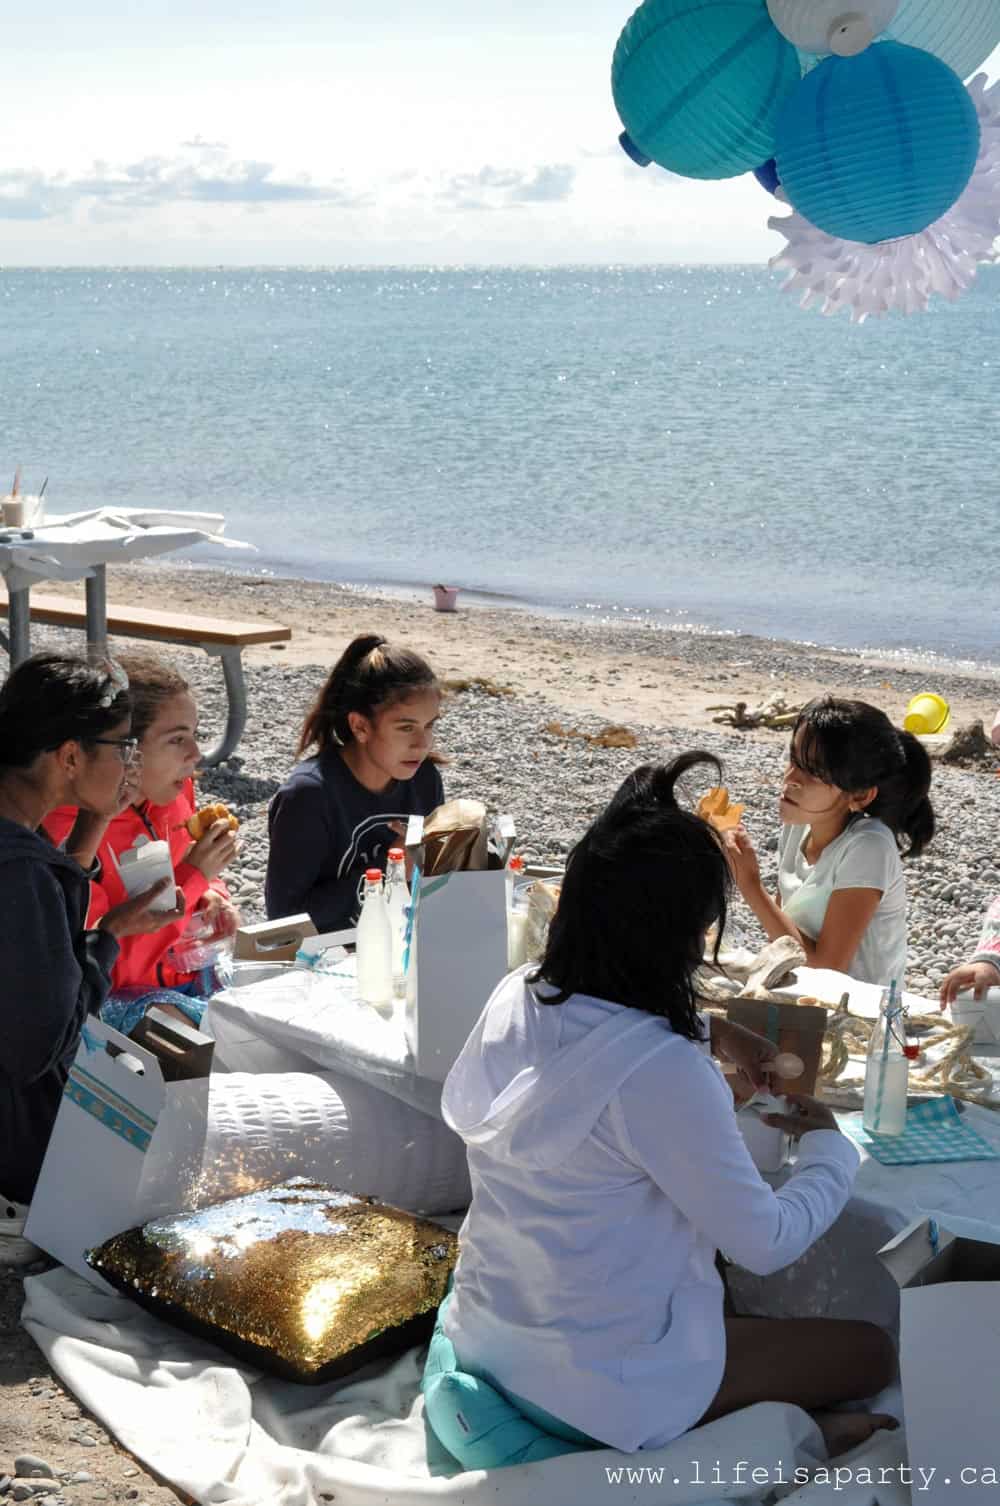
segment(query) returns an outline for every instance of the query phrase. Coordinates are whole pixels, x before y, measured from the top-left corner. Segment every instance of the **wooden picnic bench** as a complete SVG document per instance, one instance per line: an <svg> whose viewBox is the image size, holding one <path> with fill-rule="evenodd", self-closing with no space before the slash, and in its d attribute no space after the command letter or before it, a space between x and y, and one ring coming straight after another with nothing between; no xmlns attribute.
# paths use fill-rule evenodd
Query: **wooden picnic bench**
<svg viewBox="0 0 1000 1506"><path fill-rule="evenodd" d="M246 724L246 688L242 660L243 649L250 646L288 641L292 635L290 627L262 620L239 621L109 604L107 608L107 630L117 636L199 647L206 653L220 658L227 695L227 723L221 739L201 760L204 765L213 766L228 758L238 746ZM30 600L31 621L52 626L86 629L89 623L85 603L68 597L50 596L32 593ZM7 615L8 603L6 593L0 593L0 615Z"/></svg>

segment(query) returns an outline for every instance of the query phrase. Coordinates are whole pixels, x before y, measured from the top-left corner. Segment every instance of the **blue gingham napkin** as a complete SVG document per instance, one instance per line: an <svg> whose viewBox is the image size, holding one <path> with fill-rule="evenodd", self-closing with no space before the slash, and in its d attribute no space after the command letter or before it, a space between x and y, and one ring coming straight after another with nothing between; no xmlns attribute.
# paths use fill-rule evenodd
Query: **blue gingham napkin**
<svg viewBox="0 0 1000 1506"><path fill-rule="evenodd" d="M842 1122L845 1132L871 1156L886 1165L908 1165L943 1162L1000 1159L1000 1154L977 1132L963 1124L955 1101L950 1095L909 1104L905 1131L899 1136L873 1135L864 1129L861 1114L846 1116Z"/></svg>

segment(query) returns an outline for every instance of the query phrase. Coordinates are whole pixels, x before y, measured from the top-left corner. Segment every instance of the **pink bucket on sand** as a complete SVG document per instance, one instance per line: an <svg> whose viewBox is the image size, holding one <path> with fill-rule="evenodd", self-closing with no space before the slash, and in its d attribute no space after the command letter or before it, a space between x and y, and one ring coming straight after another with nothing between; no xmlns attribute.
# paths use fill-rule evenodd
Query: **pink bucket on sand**
<svg viewBox="0 0 1000 1506"><path fill-rule="evenodd" d="M441 612L451 612L455 610L458 592L458 588L449 587L438 584L433 586L434 602L434 610Z"/></svg>

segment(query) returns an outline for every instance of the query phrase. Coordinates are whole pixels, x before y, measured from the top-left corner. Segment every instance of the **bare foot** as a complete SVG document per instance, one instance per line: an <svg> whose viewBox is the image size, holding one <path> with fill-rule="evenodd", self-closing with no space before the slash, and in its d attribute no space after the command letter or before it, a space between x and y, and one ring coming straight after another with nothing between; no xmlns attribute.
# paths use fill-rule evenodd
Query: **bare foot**
<svg viewBox="0 0 1000 1506"><path fill-rule="evenodd" d="M823 1434L829 1458L835 1458L864 1442L880 1429L895 1430L899 1425L898 1420L888 1414L877 1414L846 1412L820 1411L811 1414Z"/></svg>

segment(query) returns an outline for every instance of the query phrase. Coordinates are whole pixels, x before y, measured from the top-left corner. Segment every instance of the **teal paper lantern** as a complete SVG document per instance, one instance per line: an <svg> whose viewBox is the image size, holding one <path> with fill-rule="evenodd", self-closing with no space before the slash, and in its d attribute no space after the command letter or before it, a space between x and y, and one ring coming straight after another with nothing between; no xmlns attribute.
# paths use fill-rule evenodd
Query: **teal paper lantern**
<svg viewBox="0 0 1000 1506"><path fill-rule="evenodd" d="M800 81L801 71L796 51L771 22L765 0L646 0L627 23L619 39L611 68L614 103L626 129L627 149L634 160L648 158L676 174L699 179L718 179L744 174L774 155L776 125L783 105Z"/></svg>
<svg viewBox="0 0 1000 1506"><path fill-rule="evenodd" d="M924 51L888 41L876 43L854 58L828 57L805 77L782 111L777 131L776 169L792 207L811 224L841 240L874 244L920 233L949 210L966 188L976 164L981 139L977 111L960 78L944 62Z"/></svg>
<svg viewBox="0 0 1000 1506"><path fill-rule="evenodd" d="M888 38L928 51L946 63L962 80L970 77L1000 44L1000 0L901 0L897 14L887 31Z"/></svg>

